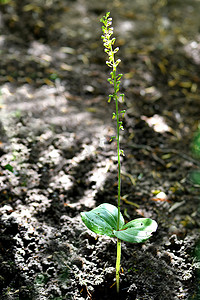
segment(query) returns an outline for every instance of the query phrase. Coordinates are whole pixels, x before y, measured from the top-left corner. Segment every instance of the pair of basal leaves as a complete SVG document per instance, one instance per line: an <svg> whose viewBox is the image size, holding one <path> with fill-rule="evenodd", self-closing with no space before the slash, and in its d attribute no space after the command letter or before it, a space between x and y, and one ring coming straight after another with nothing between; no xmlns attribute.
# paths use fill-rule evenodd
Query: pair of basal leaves
<svg viewBox="0 0 200 300"><path fill-rule="evenodd" d="M118 208L113 205L106 203L104 203L95 208L88 212L82 212L81 215L82 220L89 229L97 234L102 235L106 235L106 236L119 238L121 240L132 243L139 243L144 241L151 237L152 233L156 231L157 227L157 222L149 218L139 218L131 221L125 224L125 222L122 214L120 212L119 229L117 231Z"/></svg>

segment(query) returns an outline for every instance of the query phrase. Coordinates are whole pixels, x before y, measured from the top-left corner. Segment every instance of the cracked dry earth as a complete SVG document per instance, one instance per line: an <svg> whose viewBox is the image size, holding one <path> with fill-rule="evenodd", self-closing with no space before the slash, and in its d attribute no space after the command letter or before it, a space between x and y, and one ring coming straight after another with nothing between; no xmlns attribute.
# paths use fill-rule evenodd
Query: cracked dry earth
<svg viewBox="0 0 200 300"><path fill-rule="evenodd" d="M95 300L117 298L114 285L115 275L116 241L89 232L81 221L80 212L93 208L104 202L116 205L117 185L117 162L115 142L110 143L110 137L115 134L115 126L111 118L114 107L105 101L110 90L106 84L105 59L97 41L100 35L99 20L109 6L108 1L96 2L86 1L70 1L59 19L56 12L52 20L47 13L46 23L60 19L62 24L55 23L55 32L46 30L48 40L35 41L25 25L24 37L31 39L25 44L17 33L19 22L14 33L2 30L1 44L3 57L0 74L1 91L0 114L0 300L90 299ZM141 217L151 217L157 221L158 229L151 239L143 244L122 243L120 300L157 300L200 299L198 291L200 258L198 245L200 221L199 189L189 181L188 174L199 167L199 161L192 157L189 149L192 133L196 128L199 117L199 42L193 43L187 39L188 23L193 31L196 25L192 23L196 18L184 19L184 37L180 33L179 17L184 18L191 9L185 1L182 7L177 0L168 5L161 1L113 1L111 6L121 47L119 56L123 60L122 69L125 74L122 83L122 89L126 95L124 106L127 110L121 142L125 155L122 159L122 212L126 221ZM5 24L13 16L9 9L5 12ZM52 83L48 76L56 73L60 79ZM153 17L162 15L166 17L155 19L159 26L155 26ZM155 122L162 126L163 132L156 130ZM190 90L187 86L189 81L196 85ZM33 78L30 67L37 71ZM6 168L9 164L13 169L13 173ZM40 5L38 1L32 1L36 7ZM171 15L176 17L175 21L170 19ZM165 27L167 19L170 27ZM34 5L29 11L35 10Z"/></svg>

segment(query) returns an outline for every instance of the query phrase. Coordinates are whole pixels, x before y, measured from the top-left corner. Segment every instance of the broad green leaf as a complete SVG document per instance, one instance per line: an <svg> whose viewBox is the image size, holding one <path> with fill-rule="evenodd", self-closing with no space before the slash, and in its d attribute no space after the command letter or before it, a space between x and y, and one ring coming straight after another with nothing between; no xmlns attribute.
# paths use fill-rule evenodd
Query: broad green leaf
<svg viewBox="0 0 200 300"><path fill-rule="evenodd" d="M152 232L155 232L157 228L157 224L156 221L153 220L148 218L140 218L131 221L123 226L119 231L115 231L113 232L116 237L124 241L134 243L138 243L143 242L149 238L151 237Z"/></svg>
<svg viewBox="0 0 200 300"><path fill-rule="evenodd" d="M87 227L92 231L98 234L102 235L106 235L112 237L116 237L113 233L114 230L117 230L117 221L118 211L117 207L107 203L105 203L100 205L92 210L88 212L82 212L81 215L82 220ZM120 214L120 227L121 229L124 224L124 219L121 213Z"/></svg>
<svg viewBox="0 0 200 300"><path fill-rule="evenodd" d="M189 175L189 179L195 184L196 184L200 185L200 170L194 170L196 171L192 171Z"/></svg>

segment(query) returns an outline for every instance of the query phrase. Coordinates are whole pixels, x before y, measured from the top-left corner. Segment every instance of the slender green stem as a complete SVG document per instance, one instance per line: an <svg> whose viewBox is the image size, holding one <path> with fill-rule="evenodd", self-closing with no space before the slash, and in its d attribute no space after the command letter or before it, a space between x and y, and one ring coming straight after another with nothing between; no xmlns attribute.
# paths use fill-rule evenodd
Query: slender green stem
<svg viewBox="0 0 200 300"><path fill-rule="evenodd" d="M116 267L116 283L117 293L119 293L119 281L120 269L121 253L121 240L117 238L117 252Z"/></svg>
<svg viewBox="0 0 200 300"><path fill-rule="evenodd" d="M114 58L114 52L113 55L113 68L114 88L114 92L113 97L115 101L116 109L117 130L117 136L116 138L117 142L117 146L118 166L118 211L117 226L117 230L119 230L120 218L120 208L121 188L121 173L120 154L120 128L118 100L117 89L117 83L116 66ZM116 268L116 285L117 293L119 293L120 270L121 254L121 240L117 238L117 249ZM111 50L113 53L112 47L111 45Z"/></svg>
<svg viewBox="0 0 200 300"><path fill-rule="evenodd" d="M117 92L116 90L117 88L115 64L113 67L114 87L114 98L116 106L116 110L117 126L117 145L118 165L118 211L117 226L117 230L119 230L120 216L120 207L121 189L121 173L120 154L120 140L119 142L120 135L120 131L119 114L118 101ZM119 279L120 271L121 251L121 240L117 238L117 250L116 269L116 283L117 293L119 293Z"/></svg>
<svg viewBox="0 0 200 300"><path fill-rule="evenodd" d="M117 142L117 146L118 164L118 211L117 226L117 230L119 230L120 211L120 207L121 189L121 172L120 155L120 140L119 142L120 135L120 130L119 117L118 100L117 94L116 91L116 84L117 86L116 79L116 72L117 71L113 70L114 80L114 98L116 106L116 110L117 128L117 139L116 137Z"/></svg>

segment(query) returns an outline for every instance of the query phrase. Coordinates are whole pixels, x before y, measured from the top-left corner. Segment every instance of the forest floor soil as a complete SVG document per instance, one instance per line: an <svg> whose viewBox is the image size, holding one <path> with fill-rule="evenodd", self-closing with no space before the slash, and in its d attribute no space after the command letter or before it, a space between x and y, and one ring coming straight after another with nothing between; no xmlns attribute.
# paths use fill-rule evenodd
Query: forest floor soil
<svg viewBox="0 0 200 300"><path fill-rule="evenodd" d="M0 80L1 97L0 102L0 300L23 300L102 299L159 300L200 299L199 286L199 274L200 253L199 238L200 216L199 174L200 163L197 152L195 157L191 145L199 124L200 100L200 38L198 34L200 2L196 1L118 1L91 1L87 0L71 1L27 1L12 1L0 6L0 43L1 47ZM112 119L113 103L107 103L108 95L113 92L107 81L109 70L105 64L106 59L101 39L101 26L99 19L109 10L113 18L114 32L120 50L117 55L122 61L119 68L123 75L120 92L125 93L125 102L119 104L126 112L123 122L124 128L121 138L121 146L125 154L122 158L122 187L121 210L127 222L135 218L146 217L156 220L158 224L157 232L144 244L122 243L122 253L120 281L120 296L116 295L115 276L116 243L114 239L96 235L88 230L81 220L80 213L91 209L103 203L117 204L117 166L116 143L109 140L115 133L115 123Z"/></svg>

